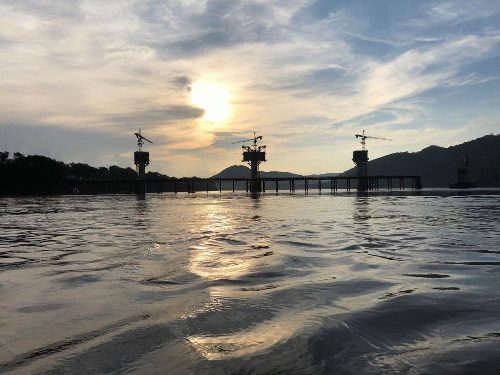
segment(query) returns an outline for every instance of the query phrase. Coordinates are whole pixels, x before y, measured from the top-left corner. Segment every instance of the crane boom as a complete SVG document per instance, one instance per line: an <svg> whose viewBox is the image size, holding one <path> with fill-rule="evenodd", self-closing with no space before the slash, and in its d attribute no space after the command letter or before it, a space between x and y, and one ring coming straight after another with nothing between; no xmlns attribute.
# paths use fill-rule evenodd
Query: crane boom
<svg viewBox="0 0 500 375"><path fill-rule="evenodd" d="M139 150L140 152L144 143L144 141L146 141L152 144L153 144L153 142L143 136L142 136L140 128L139 130L140 131L133 134L137 137L137 141Z"/></svg>
<svg viewBox="0 0 500 375"><path fill-rule="evenodd" d="M244 143L244 142L253 141L253 139L249 139L245 140L233 142L230 144Z"/></svg>
<svg viewBox="0 0 500 375"><path fill-rule="evenodd" d="M138 133L134 133L139 140L144 140L152 144L153 142L141 135L140 132Z"/></svg>
<svg viewBox="0 0 500 375"><path fill-rule="evenodd" d="M243 142L253 141L256 146L257 140L262 140L262 136L256 136L256 134L254 131L254 138L240 141L233 142L230 144L245 143Z"/></svg>
<svg viewBox="0 0 500 375"><path fill-rule="evenodd" d="M358 134L355 135L356 138L360 137L365 139L370 138L374 139L387 140L391 141L393 140L385 138L370 136L366 136Z"/></svg>
<svg viewBox="0 0 500 375"><path fill-rule="evenodd" d="M363 150L365 150L365 140L368 138L384 140L393 141L390 139L378 137L370 136L365 135L365 131L364 129L362 134L355 134L356 139L357 138L361 138L362 151Z"/></svg>

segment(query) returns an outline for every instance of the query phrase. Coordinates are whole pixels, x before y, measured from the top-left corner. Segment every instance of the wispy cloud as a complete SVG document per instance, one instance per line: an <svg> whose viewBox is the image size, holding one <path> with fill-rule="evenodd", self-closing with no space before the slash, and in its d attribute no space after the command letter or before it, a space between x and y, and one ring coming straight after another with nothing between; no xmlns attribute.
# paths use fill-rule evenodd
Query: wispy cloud
<svg viewBox="0 0 500 375"><path fill-rule="evenodd" d="M470 21L475 19L486 18L498 13L498 7L491 2L482 0L476 1L458 1L440 2L431 7L428 13L430 17L430 20L436 23L449 22L457 23Z"/></svg>
<svg viewBox="0 0 500 375"><path fill-rule="evenodd" d="M266 135L284 154L298 145L297 152L326 150L327 144L339 148L350 147L345 140L359 126L386 133L391 138L401 137L400 148L412 139L432 143L436 140L428 129L442 129L442 140L468 138L468 128L440 105L443 95L452 95L472 106L475 98L463 97L462 88L468 86L498 91L498 67L493 65L500 54L500 12L493 2L484 0L424 1L402 7L394 2L304 0L272 1L173 0L168 2L130 0L117 2L48 0L41 3L4 1L0 7L0 57L2 61L0 85L3 95L0 105L0 124L15 126L20 123L49 130L62 127L77 132L90 128L108 137L120 136L140 127L158 139L152 149L152 156L176 165L175 170L185 167L193 173L206 174L203 168L220 169L232 158L221 157L223 149L237 153L221 134L243 135L258 131ZM191 102L191 87L200 80L219 86L230 93L231 118L218 123L204 121L204 110ZM70 159L79 157L72 149L47 141L42 146ZM345 169L351 165L348 158L344 161L330 160L319 173ZM498 107L489 102L489 112L494 120L500 117ZM105 155L129 155L129 145ZM300 171L304 166L291 161L288 169ZM416 133L410 138L403 135L406 128ZM178 157L184 151L192 155L190 159ZM495 127L484 120L486 131Z"/></svg>

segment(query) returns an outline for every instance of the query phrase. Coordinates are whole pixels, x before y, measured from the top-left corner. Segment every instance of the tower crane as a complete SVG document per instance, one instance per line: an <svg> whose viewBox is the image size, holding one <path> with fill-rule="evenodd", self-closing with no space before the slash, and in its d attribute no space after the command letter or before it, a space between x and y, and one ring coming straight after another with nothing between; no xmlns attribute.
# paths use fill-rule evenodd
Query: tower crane
<svg viewBox="0 0 500 375"><path fill-rule="evenodd" d="M246 142L253 141L253 145L252 146L248 146L242 145L242 148L246 150L246 152L261 153L266 153L261 150L266 149L266 145L261 146L257 146L257 142L258 140L262 140L263 136L256 136L256 134L254 131L254 137L251 139L233 142L230 144L234 144ZM259 160L262 161L266 161L266 160ZM265 155L264 154L264 159L265 159ZM247 160L242 160L245 161Z"/></svg>
<svg viewBox="0 0 500 375"><path fill-rule="evenodd" d="M362 150L366 150L365 143L366 139L368 138L384 140L392 141L391 139L383 138L378 137L370 136L365 135L365 130L363 130L362 134L356 134L355 137L357 138L361 138L361 140Z"/></svg>
<svg viewBox="0 0 500 375"><path fill-rule="evenodd" d="M137 137L138 151L134 151L134 163L138 170L139 178L142 179L145 177L145 169L148 164L149 166L149 152L142 151L142 147L144 144L144 140L152 144L153 142L146 138L141 134L141 130L139 128L139 132L133 133Z"/></svg>
<svg viewBox="0 0 500 375"><path fill-rule="evenodd" d="M153 142L143 136L142 136L141 132L140 128L139 131L133 134L137 137L139 153L142 149L143 144L144 146L144 141L146 141L152 144Z"/></svg>
<svg viewBox="0 0 500 375"><path fill-rule="evenodd" d="M256 149L257 145L257 140L262 140L263 137L261 136L256 136L256 132L254 132L254 137L251 139L244 140L240 141L233 142L230 144L234 144L246 142L253 141L254 145L253 145ZM242 148L246 148L248 146L242 146ZM262 146L260 147L264 148L267 146Z"/></svg>
<svg viewBox="0 0 500 375"><path fill-rule="evenodd" d="M265 156L265 151L263 151L266 147L265 145L261 146L256 145L258 140L262 140L263 136L256 136L256 133L254 131L254 138L235 142L231 143L233 144L246 142L253 141L253 145L250 146L242 145L243 150L244 148L243 157L243 162L248 162L251 168L251 193L261 192L258 168L259 164L266 161Z"/></svg>
<svg viewBox="0 0 500 375"><path fill-rule="evenodd" d="M368 138L386 140L392 141L390 139L384 138L365 135L365 131L363 130L362 134L356 134L355 137L361 139L362 150L353 151L353 161L357 167L358 184L357 191L365 191L369 188L368 177L368 171L367 167L368 161L368 151L366 148L366 139Z"/></svg>

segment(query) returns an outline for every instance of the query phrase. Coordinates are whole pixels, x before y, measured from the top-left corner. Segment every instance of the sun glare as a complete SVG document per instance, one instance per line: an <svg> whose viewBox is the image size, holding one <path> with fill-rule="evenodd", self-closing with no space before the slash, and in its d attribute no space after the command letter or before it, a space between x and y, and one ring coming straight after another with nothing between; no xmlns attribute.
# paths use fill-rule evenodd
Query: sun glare
<svg viewBox="0 0 500 375"><path fill-rule="evenodd" d="M222 121L229 117L230 113L228 103L230 96L228 92L215 84L204 84L202 79L192 86L192 102L205 110L205 120L213 122L217 122Z"/></svg>

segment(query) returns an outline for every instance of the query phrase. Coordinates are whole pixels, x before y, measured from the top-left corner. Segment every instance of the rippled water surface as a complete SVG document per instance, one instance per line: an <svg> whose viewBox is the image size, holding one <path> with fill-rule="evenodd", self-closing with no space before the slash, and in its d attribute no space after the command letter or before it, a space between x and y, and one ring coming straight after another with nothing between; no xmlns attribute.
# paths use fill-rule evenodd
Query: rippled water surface
<svg viewBox="0 0 500 375"><path fill-rule="evenodd" d="M371 196L315 194L271 194L253 198L243 194L148 195L145 199L129 196L56 197L44 198L0 198L0 372L58 374L498 374L500 363L500 195L480 193L460 196L427 193L420 196Z"/></svg>

